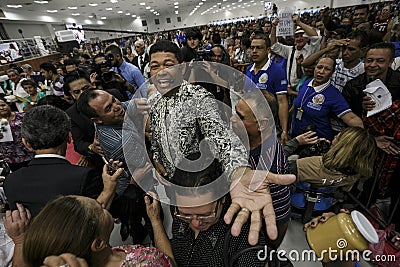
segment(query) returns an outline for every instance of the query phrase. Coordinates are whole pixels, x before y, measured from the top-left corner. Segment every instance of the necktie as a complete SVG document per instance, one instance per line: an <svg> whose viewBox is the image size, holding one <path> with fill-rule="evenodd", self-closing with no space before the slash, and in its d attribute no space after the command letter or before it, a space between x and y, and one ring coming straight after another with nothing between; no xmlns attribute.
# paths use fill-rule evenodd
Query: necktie
<svg viewBox="0 0 400 267"><path fill-rule="evenodd" d="M143 68L144 66L143 67L144 63L143 55L141 56L140 57L140 68Z"/></svg>

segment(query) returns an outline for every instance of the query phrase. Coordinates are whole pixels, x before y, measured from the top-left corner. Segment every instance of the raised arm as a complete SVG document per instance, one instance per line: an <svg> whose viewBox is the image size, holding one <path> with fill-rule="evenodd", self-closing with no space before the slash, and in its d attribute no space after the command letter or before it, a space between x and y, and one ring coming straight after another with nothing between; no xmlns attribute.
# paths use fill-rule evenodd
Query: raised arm
<svg viewBox="0 0 400 267"><path fill-rule="evenodd" d="M276 32L276 28L279 22L279 17L276 17L272 22L272 26L270 36L271 46L275 44L277 41Z"/></svg>
<svg viewBox="0 0 400 267"><path fill-rule="evenodd" d="M335 40L329 43L326 48L320 50L312 54L303 61L302 64L304 66L311 66L315 64L318 59L328 52L338 48L341 47L345 46L349 44L349 39L343 39L339 40Z"/></svg>
<svg viewBox="0 0 400 267"><path fill-rule="evenodd" d="M146 211L150 219L154 234L155 247L167 255L173 264L175 267L176 265L172 249L171 244L167 235L160 216L161 207L160 202L156 199L154 195L149 196L145 196Z"/></svg>
<svg viewBox="0 0 400 267"><path fill-rule="evenodd" d="M302 22L301 22L300 18L298 14L293 14L292 16L293 22L294 20L295 25L300 26L309 37L316 36L318 36L318 34L315 29L308 25Z"/></svg>

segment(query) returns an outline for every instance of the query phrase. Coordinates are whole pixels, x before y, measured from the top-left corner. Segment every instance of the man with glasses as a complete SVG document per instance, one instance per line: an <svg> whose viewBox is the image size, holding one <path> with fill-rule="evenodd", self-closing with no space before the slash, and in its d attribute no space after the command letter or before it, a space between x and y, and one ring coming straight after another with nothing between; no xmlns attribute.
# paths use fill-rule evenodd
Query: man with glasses
<svg viewBox="0 0 400 267"><path fill-rule="evenodd" d="M231 204L231 200L229 194L225 195L221 197L217 196L216 191L211 192L203 187L223 177L222 165L215 159L208 167L202 166L198 168L201 171L185 171L186 167L176 169L175 173L171 180L172 184L188 188L187 190L174 190L174 192L170 192L170 197L175 200L176 206L170 209L173 216L172 229L172 237L171 244L174 256L178 266L224 266L224 244L225 238L228 243L227 257L232 258L241 251L250 247L247 239L250 227L249 222L245 223L241 231L239 236L233 238L230 235L230 226L225 223L223 217ZM261 249L256 249L245 253L238 258L235 266L265 266L266 262L258 259L257 252ZM188 155L187 160L197 161L201 154L199 153ZM262 234L259 239L258 245L265 245L265 238ZM225 185L229 188L229 182L227 177L225 177L226 181ZM220 188L221 192L229 190L227 188ZM232 238L230 242L228 242L228 238Z"/></svg>

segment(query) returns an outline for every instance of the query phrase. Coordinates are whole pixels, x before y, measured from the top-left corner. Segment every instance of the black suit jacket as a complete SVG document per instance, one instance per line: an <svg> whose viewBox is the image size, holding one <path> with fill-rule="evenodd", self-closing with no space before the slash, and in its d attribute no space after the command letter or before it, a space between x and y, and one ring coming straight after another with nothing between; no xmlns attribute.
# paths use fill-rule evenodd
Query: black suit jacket
<svg viewBox="0 0 400 267"><path fill-rule="evenodd" d="M8 176L4 183L4 187L5 193L10 205L11 210L16 209L16 203L20 202L31 211L32 216L36 216L49 200L61 195L80 195L95 198L101 193L103 186L101 177L93 169L72 165L66 160L54 157L48 157L44 158L34 158L27 166L20 169Z"/></svg>
<svg viewBox="0 0 400 267"><path fill-rule="evenodd" d="M140 69L139 67L139 56L137 56L133 59L132 64L133 64L141 70L142 75L144 73L144 69L147 63L150 61L149 56L148 54L143 54L145 55L144 59L144 63L141 67Z"/></svg>
<svg viewBox="0 0 400 267"><path fill-rule="evenodd" d="M74 147L75 151L82 155L88 156L89 151L88 146L93 143L94 136L95 134L95 130L93 122L86 116L84 114L80 113L75 102L66 112L71 119L71 129L72 135L74 142Z"/></svg>

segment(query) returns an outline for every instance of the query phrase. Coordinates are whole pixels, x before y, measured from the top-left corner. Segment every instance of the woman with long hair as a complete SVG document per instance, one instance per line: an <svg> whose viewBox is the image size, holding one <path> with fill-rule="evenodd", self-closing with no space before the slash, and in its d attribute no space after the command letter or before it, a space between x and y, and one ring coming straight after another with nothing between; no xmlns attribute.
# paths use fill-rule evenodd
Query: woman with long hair
<svg viewBox="0 0 400 267"><path fill-rule="evenodd" d="M300 181L308 182L316 186L347 186L351 187L355 182L361 179L365 180L371 177L373 170L374 162L377 155L377 148L374 136L364 129L359 127L348 127L336 136L332 142L331 146L327 152L321 156L305 157L291 162L291 170L296 173L297 179Z"/></svg>
<svg viewBox="0 0 400 267"><path fill-rule="evenodd" d="M145 198L147 209L154 230L155 238L155 247L144 247L140 245L128 245L112 248L109 244L110 236L114 225L113 220L109 212L100 205L96 200L81 196L62 196L48 203L38 215L34 219L26 232L23 247L23 255L25 263L29 266L41 266L46 258L52 255L59 255L65 253L69 253L85 260L89 266L97 267L108 266L154 266L158 267L167 266L172 266L173 259L172 250L169 241L162 224L159 214L160 204L155 198L152 203L147 195Z"/></svg>

